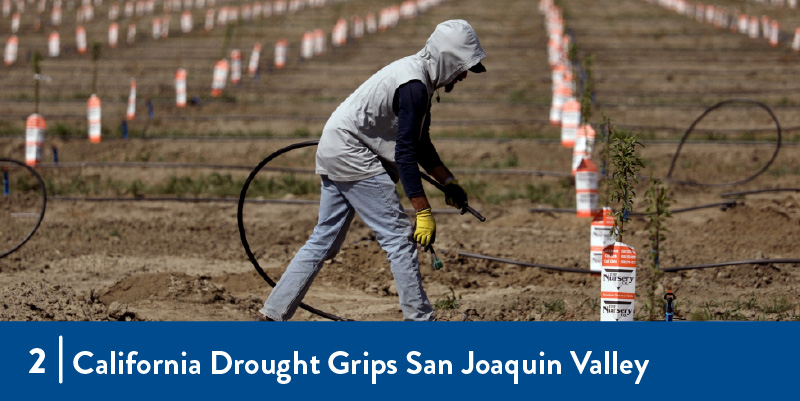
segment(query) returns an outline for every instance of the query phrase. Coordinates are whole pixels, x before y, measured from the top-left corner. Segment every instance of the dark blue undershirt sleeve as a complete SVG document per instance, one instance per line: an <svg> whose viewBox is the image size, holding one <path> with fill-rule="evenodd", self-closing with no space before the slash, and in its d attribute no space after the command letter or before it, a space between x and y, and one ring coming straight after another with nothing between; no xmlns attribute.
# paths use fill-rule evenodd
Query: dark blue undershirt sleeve
<svg viewBox="0 0 800 401"><path fill-rule="evenodd" d="M398 132L395 153L395 160L397 164L401 180L407 197L412 197L424 195L418 164L428 171L443 164L430 140L429 130L430 120L430 99L425 85L419 81L412 81L400 86L396 91L393 103L393 108L398 118Z"/></svg>
<svg viewBox="0 0 800 401"><path fill-rule="evenodd" d="M430 102L426 113L420 137L420 142L418 148L418 154L417 159L420 165L429 173L434 168L440 166L444 166L430 138L429 128L431 115L430 114Z"/></svg>

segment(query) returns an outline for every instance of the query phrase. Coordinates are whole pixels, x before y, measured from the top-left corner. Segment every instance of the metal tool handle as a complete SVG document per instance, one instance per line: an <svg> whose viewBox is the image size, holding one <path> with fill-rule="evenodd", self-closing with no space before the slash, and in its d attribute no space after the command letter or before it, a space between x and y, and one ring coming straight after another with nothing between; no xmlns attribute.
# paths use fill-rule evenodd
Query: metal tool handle
<svg viewBox="0 0 800 401"><path fill-rule="evenodd" d="M476 210L468 205L464 205L466 206L460 210L462 215L468 212L470 213L480 221L485 223L486 218L483 216Z"/></svg>
<svg viewBox="0 0 800 401"><path fill-rule="evenodd" d="M468 212L478 219L478 220L485 223L486 218L479 213L478 211L471 207L465 202L465 206L461 210L462 215ZM421 172L420 171L420 176L441 191L445 192L444 186L443 186L437 182L429 176Z"/></svg>

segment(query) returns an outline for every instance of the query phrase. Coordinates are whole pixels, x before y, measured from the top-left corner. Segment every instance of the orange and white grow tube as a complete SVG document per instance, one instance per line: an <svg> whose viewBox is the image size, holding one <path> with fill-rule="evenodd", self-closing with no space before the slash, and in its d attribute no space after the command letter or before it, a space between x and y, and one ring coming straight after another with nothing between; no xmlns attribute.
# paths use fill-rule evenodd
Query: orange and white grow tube
<svg viewBox="0 0 800 401"><path fill-rule="evenodd" d="M54 31L49 35L48 42L48 53L49 57L53 57L54 58L60 56L60 36L58 32Z"/></svg>
<svg viewBox="0 0 800 401"><path fill-rule="evenodd" d="M604 248L602 255L601 290L601 321L633 321L635 306L635 295L637 259L636 251L632 247L620 242L616 242Z"/></svg>
<svg viewBox="0 0 800 401"><path fill-rule="evenodd" d="M273 4L273 11L275 15L281 15L285 14L287 9L287 5L285 0L276 0Z"/></svg>
<svg viewBox="0 0 800 401"><path fill-rule="evenodd" d="M562 48L559 35L551 38L548 42L548 64L553 68L563 60L561 48Z"/></svg>
<svg viewBox="0 0 800 401"><path fill-rule="evenodd" d="M363 38L365 30L364 25L364 21L361 17L357 16L352 18L352 37L355 39L359 39Z"/></svg>
<svg viewBox="0 0 800 401"><path fill-rule="evenodd" d="M400 14L401 18L406 19L411 19L417 17L417 4L413 1L408 0L402 2L400 6Z"/></svg>
<svg viewBox="0 0 800 401"><path fill-rule="evenodd" d="M26 155L25 159L26 165L34 167L39 165L41 161L42 149L44 143L46 126L44 118L38 114L34 113L27 118L26 125Z"/></svg>
<svg viewBox="0 0 800 401"><path fill-rule="evenodd" d="M714 6L710 5L705 7L705 22L708 23L713 23L715 19L716 14L716 10Z"/></svg>
<svg viewBox="0 0 800 401"><path fill-rule="evenodd" d="M796 52L800 52L800 28L796 28L791 48Z"/></svg>
<svg viewBox="0 0 800 401"><path fill-rule="evenodd" d="M186 106L187 100L187 87L186 82L187 74L187 70L182 68L178 68L176 72L175 80L176 100L176 107L182 108Z"/></svg>
<svg viewBox="0 0 800 401"><path fill-rule="evenodd" d="M340 47L346 44L347 38L347 21L343 19L339 19L335 25L333 29L331 38L331 42L334 47Z"/></svg>
<svg viewBox="0 0 800 401"><path fill-rule="evenodd" d="M390 15L390 11L388 8L382 8L379 12L377 27L379 32L384 32L388 29L390 22L389 23Z"/></svg>
<svg viewBox="0 0 800 401"><path fill-rule="evenodd" d="M696 6L695 4L695 20L699 22L703 22L705 18L705 6L701 4L697 4Z"/></svg>
<svg viewBox="0 0 800 401"><path fill-rule="evenodd" d="M280 39L275 43L274 58L274 66L276 69L280 69L284 68L286 64L288 43L286 39Z"/></svg>
<svg viewBox="0 0 800 401"><path fill-rule="evenodd" d="M109 46L110 48L114 48L117 46L118 42L118 33L119 29L117 23L112 23L109 25L108 34L108 40Z"/></svg>
<svg viewBox="0 0 800 401"><path fill-rule="evenodd" d="M165 15L162 17L161 36L162 38L166 38L169 36L171 20L171 16L169 15Z"/></svg>
<svg viewBox="0 0 800 401"><path fill-rule="evenodd" d="M366 32L369 34L373 34L377 32L378 31L378 27L377 20L374 13L368 13L365 17Z"/></svg>
<svg viewBox="0 0 800 401"><path fill-rule="evenodd" d="M738 32L741 34L747 34L748 32L748 16L744 14L740 14L738 17L737 21L738 25Z"/></svg>
<svg viewBox="0 0 800 401"><path fill-rule="evenodd" d="M152 35L153 39L159 39L162 35L161 31L162 25L162 19L160 18L153 18L151 22L152 28Z"/></svg>
<svg viewBox="0 0 800 401"><path fill-rule="evenodd" d="M254 77L258 71L260 59L261 45L259 42L255 42L250 58L248 65L248 73L250 77Z"/></svg>
<svg viewBox="0 0 800 401"><path fill-rule="evenodd" d="M597 168L590 158L583 158L580 163L575 174L576 200L576 207L577 217L593 217L598 211L598 185L599 177Z"/></svg>
<svg viewBox="0 0 800 401"><path fill-rule="evenodd" d="M131 121L135 118L136 112L136 80L131 78L130 92L128 100L126 114L126 120Z"/></svg>
<svg viewBox="0 0 800 401"><path fill-rule="evenodd" d="M87 46L86 31L81 25L76 28L76 44L77 50L79 54L85 54L87 50Z"/></svg>
<svg viewBox="0 0 800 401"><path fill-rule="evenodd" d="M208 9L206 12L204 29L206 30L204 31L211 31L214 27L215 10L213 9Z"/></svg>
<svg viewBox="0 0 800 401"><path fill-rule="evenodd" d="M563 105L561 115L561 143L563 147L572 148L574 145L577 132L580 125L581 117L581 106L579 102L573 98L569 98Z"/></svg>
<svg viewBox="0 0 800 401"><path fill-rule="evenodd" d="M134 15L137 16L142 16L145 12L145 2L140 0L136 0L138 1L135 1L135 10Z"/></svg>
<svg viewBox="0 0 800 401"><path fill-rule="evenodd" d="M128 30L126 39L128 44L131 45L135 43L136 35L137 31L136 30L136 24L131 22L128 26Z"/></svg>
<svg viewBox="0 0 800 401"><path fill-rule="evenodd" d="M573 154L571 174L574 176L576 173L581 161L585 158L590 158L590 156L587 152L587 125L581 125L577 128L573 149Z"/></svg>
<svg viewBox="0 0 800 401"><path fill-rule="evenodd" d="M76 11L76 23L87 23L92 21L93 14L93 10L89 10L93 7L90 4L84 5L78 7Z"/></svg>
<svg viewBox="0 0 800 401"><path fill-rule="evenodd" d="M19 13L15 13L12 15L11 24L11 33L17 33L19 29L20 24L21 16Z"/></svg>
<svg viewBox="0 0 800 401"><path fill-rule="evenodd" d="M590 232L590 269L592 272L599 273L602 271L602 259L603 249L610 245L614 244L614 238L612 234L612 230L614 225L614 217L611 207L603 207L600 213L595 214L591 223Z"/></svg>
<svg viewBox="0 0 800 401"><path fill-rule="evenodd" d="M62 21L62 11L60 6L56 6L54 5L51 11L51 24L54 26L60 26Z"/></svg>
<svg viewBox="0 0 800 401"><path fill-rule="evenodd" d="M759 21L757 17L753 16L750 19L749 25L748 36L753 39L757 39L759 36Z"/></svg>
<svg viewBox="0 0 800 401"><path fill-rule="evenodd" d="M248 4L242 4L241 9L242 19L246 22L248 22L252 20L252 7Z"/></svg>
<svg viewBox="0 0 800 401"><path fill-rule="evenodd" d="M229 62L225 59L220 59L215 65L213 73L212 88L212 97L217 97L221 96L223 90L224 90L226 83L229 67Z"/></svg>
<svg viewBox="0 0 800 401"><path fill-rule="evenodd" d="M777 47L779 43L780 30L780 26L778 21L773 20L770 24L770 31L769 42L772 47Z"/></svg>
<svg viewBox="0 0 800 401"><path fill-rule="evenodd" d="M302 35L301 46L301 58L304 60L308 60L312 58L314 54L314 41L313 32L307 31Z"/></svg>
<svg viewBox="0 0 800 401"><path fill-rule="evenodd" d="M94 19L94 7L90 4L86 4L86 5L82 7L83 11L84 18L87 23L93 21Z"/></svg>
<svg viewBox="0 0 800 401"><path fill-rule="evenodd" d="M94 94L92 94L87 103L88 109L87 116L89 129L88 130L89 138L91 143L100 143L101 139L101 100Z"/></svg>
<svg viewBox="0 0 800 401"><path fill-rule="evenodd" d="M316 29L313 31L314 37L314 55L317 56L324 54L326 50L326 35L322 29Z"/></svg>
<svg viewBox="0 0 800 401"><path fill-rule="evenodd" d="M235 22L239 20L239 8L234 6L227 7L223 7L220 10L219 17L217 20L218 24L221 17L223 21L221 25L227 25L232 22ZM227 11L223 13L221 10L223 9Z"/></svg>
<svg viewBox="0 0 800 401"><path fill-rule="evenodd" d="M18 39L16 35L11 35L7 41L4 53L4 65L11 65L15 63L17 59L18 49Z"/></svg>
<svg viewBox="0 0 800 401"><path fill-rule="evenodd" d="M119 17L120 10L119 3L120 2L114 1L109 7L108 15L108 19L111 21L116 21Z"/></svg>
<svg viewBox="0 0 800 401"><path fill-rule="evenodd" d="M184 11L181 15L180 24L182 33L189 33L192 31L193 25L192 15L190 11Z"/></svg>
<svg viewBox="0 0 800 401"><path fill-rule="evenodd" d="M559 85L564 84L564 78L567 68L563 63L557 63L551 67L551 72L552 90L554 91Z"/></svg>
<svg viewBox="0 0 800 401"><path fill-rule="evenodd" d="M232 49L231 52L231 83L235 85L241 83L242 61L241 51L238 49Z"/></svg>
<svg viewBox="0 0 800 401"><path fill-rule="evenodd" d="M563 84L563 83L557 87L553 94L549 120L551 125L556 126L560 126L562 122L562 109L564 104L572 94L572 93L568 86Z"/></svg>
<svg viewBox="0 0 800 401"><path fill-rule="evenodd" d="M592 155L595 142L596 133L591 124L584 124L586 140L586 151L587 155Z"/></svg>

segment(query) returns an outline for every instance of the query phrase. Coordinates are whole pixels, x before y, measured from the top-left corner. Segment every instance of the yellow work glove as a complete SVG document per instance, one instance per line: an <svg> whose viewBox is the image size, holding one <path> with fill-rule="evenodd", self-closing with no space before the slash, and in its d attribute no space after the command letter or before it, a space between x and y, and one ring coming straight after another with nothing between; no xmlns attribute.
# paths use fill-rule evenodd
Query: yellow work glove
<svg viewBox="0 0 800 401"><path fill-rule="evenodd" d="M416 212L416 219L414 235L414 240L418 243L424 246L432 245L435 241L435 236L436 226L434 218L432 214L431 208L426 208Z"/></svg>
<svg viewBox="0 0 800 401"><path fill-rule="evenodd" d="M459 185L457 179L452 179L444 185L445 200L447 205L454 207L458 209L463 209L467 204L467 195L463 188Z"/></svg>

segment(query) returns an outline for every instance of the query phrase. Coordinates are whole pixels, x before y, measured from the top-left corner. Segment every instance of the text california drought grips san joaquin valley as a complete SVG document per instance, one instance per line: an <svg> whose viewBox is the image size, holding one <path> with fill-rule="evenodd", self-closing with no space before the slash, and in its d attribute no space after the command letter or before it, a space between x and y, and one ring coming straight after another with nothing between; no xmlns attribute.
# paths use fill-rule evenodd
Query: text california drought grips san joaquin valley
<svg viewBox="0 0 800 401"><path fill-rule="evenodd" d="M412 375L451 375L455 374L470 375L508 375L513 377L513 384L519 384L519 375L562 375L562 362L557 359L510 359L504 360L484 359L474 351L468 351L466 364L457 367L448 359L427 360L417 351L409 351L405 357L405 373ZM89 375L198 375L202 374L200 360L187 358L187 352L180 352L181 357L176 359L150 359L136 351L111 351L104 355L96 355L88 351L81 351L72 358L72 365L77 373ZM275 375L278 383L289 384L293 375L320 375L320 361L315 355L308 359L301 358L298 351L293 351L293 359L273 360L254 360L236 359L224 351L211 351L210 374L215 375L253 375L258 374ZM580 375L635 375L635 385L640 383L650 361L619 359L617 351L570 351L566 365L573 366ZM370 375L373 384L377 383L378 376L386 374L393 375L399 373L397 360L368 359L369 353L363 351L363 357L354 358L346 351L335 351L327 357L327 367L332 374ZM539 357L545 357L545 352L539 352Z"/></svg>

